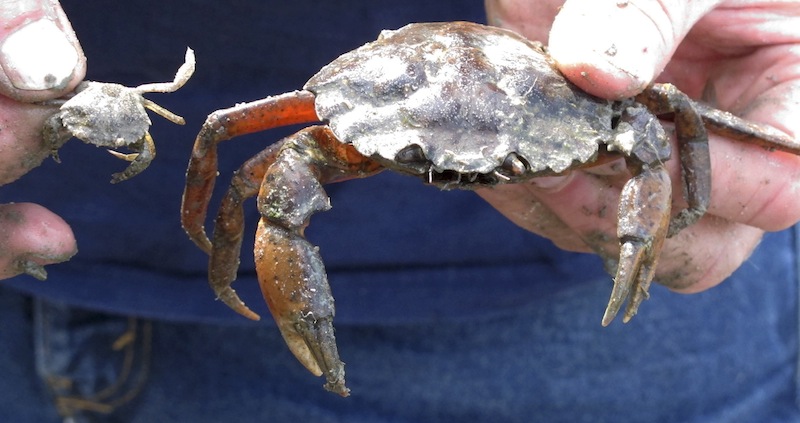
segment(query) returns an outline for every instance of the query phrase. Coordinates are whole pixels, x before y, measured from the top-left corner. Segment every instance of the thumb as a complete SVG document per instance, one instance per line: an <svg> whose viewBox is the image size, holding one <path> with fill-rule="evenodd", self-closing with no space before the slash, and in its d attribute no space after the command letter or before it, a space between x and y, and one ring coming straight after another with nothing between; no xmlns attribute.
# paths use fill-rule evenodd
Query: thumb
<svg viewBox="0 0 800 423"><path fill-rule="evenodd" d="M560 70L574 83L587 92L605 98L616 99L629 97L639 93L661 73L684 36L699 19L720 2L719 0L702 0L687 2L680 0L627 0L607 1L585 0L567 0L553 23L549 41L550 53L559 65Z"/></svg>
<svg viewBox="0 0 800 423"><path fill-rule="evenodd" d="M72 90L81 80L85 73L86 61L76 36L67 18L57 0L0 0L0 93L19 101L34 102L58 97Z"/></svg>

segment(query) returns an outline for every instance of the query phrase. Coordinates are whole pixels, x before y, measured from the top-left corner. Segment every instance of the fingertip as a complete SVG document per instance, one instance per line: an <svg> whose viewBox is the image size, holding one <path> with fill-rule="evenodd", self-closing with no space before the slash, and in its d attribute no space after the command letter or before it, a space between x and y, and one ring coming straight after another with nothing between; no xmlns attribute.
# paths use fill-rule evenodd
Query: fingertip
<svg viewBox="0 0 800 423"><path fill-rule="evenodd" d="M0 206L0 278L7 278L23 273L28 273L36 277L44 274L42 266L63 262L68 260L77 253L77 245L73 232L67 223L60 217L40 205L29 203L13 203Z"/></svg>
<svg viewBox="0 0 800 423"><path fill-rule="evenodd" d="M574 83L587 92L605 98L616 99L630 97L641 91L661 72L673 50L672 34L667 38L662 34L673 27L662 9L647 10L629 1L599 2L592 0L568 0L556 17L550 33L549 48L561 71Z"/></svg>
<svg viewBox="0 0 800 423"><path fill-rule="evenodd" d="M19 7L0 13L0 23L7 24L0 28L0 93L16 100L26 102L35 102L59 97L73 90L86 74L86 60L76 36L65 14L57 2L21 2Z"/></svg>

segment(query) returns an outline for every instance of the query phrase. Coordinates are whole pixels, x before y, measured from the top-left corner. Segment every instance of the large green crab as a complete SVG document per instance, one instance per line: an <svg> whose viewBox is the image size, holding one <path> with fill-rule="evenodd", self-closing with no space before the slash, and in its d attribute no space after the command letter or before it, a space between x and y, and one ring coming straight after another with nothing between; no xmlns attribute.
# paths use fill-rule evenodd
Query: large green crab
<svg viewBox="0 0 800 423"><path fill-rule="evenodd" d="M326 376L326 389L344 395L348 394L334 336L333 301L319 250L304 238L303 231L313 213L331 208L322 184L373 175L387 168L413 176L444 189L464 189L522 182L532 178L599 164L608 157L623 155L632 175L621 194L618 216L619 257L611 297L602 322L610 323L628 298L623 320L629 320L647 296L664 240L702 217L709 202L710 167L706 128L771 148L800 153L795 141L784 134L694 102L670 84L654 84L637 97L621 101L609 101L586 94L561 76L543 46L509 31L466 22L412 24L395 31L384 31L377 40L339 57L306 82L304 89L213 112L197 136L188 169L182 208L182 223L192 241L210 255L209 280L218 298L245 317L258 318L230 288L237 274L243 229L242 201L257 194L260 217L255 244L256 268L263 295L291 351L313 374ZM213 239L208 239L203 226L217 170L217 143L230 138L275 127L318 120L327 125L309 127L270 146L246 162L233 177L216 219ZM669 141L657 117L661 115L671 115L675 123L688 208L672 216L671 183L663 163L671 158Z"/></svg>

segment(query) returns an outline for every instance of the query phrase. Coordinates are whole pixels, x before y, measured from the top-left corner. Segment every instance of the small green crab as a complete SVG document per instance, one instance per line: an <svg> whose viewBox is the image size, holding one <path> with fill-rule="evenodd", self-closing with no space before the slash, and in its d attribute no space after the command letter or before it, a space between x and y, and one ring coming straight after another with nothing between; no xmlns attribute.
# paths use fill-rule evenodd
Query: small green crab
<svg viewBox="0 0 800 423"><path fill-rule="evenodd" d="M73 96L65 100L61 99L56 101L60 106L58 111L46 121L43 130L43 139L52 146L53 156L57 158L57 150L73 136L95 146L108 148L111 154L131 163L126 169L113 175L111 182L116 183L126 180L140 173L147 168L155 156L155 146L148 129L152 123L145 110L148 109L176 124L184 125L184 119L142 96L146 93L167 93L176 91L188 81L195 69L195 57L192 49L187 49L184 63L178 70L172 82L143 84L132 88L118 84L87 81L78 85ZM115 150L125 147L133 152L126 154Z"/></svg>

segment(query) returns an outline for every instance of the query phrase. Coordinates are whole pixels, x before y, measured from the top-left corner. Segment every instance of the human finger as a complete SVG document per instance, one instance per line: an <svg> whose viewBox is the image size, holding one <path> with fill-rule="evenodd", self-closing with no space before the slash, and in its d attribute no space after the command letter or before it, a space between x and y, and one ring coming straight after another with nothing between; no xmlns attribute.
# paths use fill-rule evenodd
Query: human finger
<svg viewBox="0 0 800 423"><path fill-rule="evenodd" d="M24 273L43 280L46 276L45 265L63 262L72 257L78 251L73 232L64 220L43 207L35 204L27 203L15 203L11 204L0 205L0 279L9 278Z"/></svg>
<svg viewBox="0 0 800 423"><path fill-rule="evenodd" d="M769 151L761 147L743 142L735 142L710 134L711 182L710 202L707 213L734 223L740 223L767 231L778 231L791 226L800 220L800 158L792 154L775 151ZM682 194L680 184L675 184L674 209L686 208L686 202ZM682 176L680 171L675 171L672 181L681 181Z"/></svg>
<svg viewBox="0 0 800 423"><path fill-rule="evenodd" d="M476 193L507 218L518 226L526 230L549 239L558 247L564 250L578 252L592 252L592 250L577 233L564 223L561 218L539 201L535 194L530 191L534 189L530 183L517 183L519 184L503 185L476 189Z"/></svg>
<svg viewBox="0 0 800 423"><path fill-rule="evenodd" d="M713 215L707 215L698 222L665 241L655 279L658 283L667 287L674 291L688 294L700 292L713 287L724 281L746 261L761 241L764 231L748 225L731 222Z"/></svg>
<svg viewBox="0 0 800 423"><path fill-rule="evenodd" d="M696 22L717 4L720 0L704 0L688 2L677 0L623 0L617 1L567 0L553 22L548 43L551 54L558 64L560 70L574 83L587 92L604 98L615 99L630 97L642 91L665 67L680 42ZM592 36L575 36L576 29Z"/></svg>
<svg viewBox="0 0 800 423"><path fill-rule="evenodd" d="M75 34L65 14L56 0L0 0L0 93L16 100L27 102L40 101L58 97L72 90L83 79L86 68L86 60Z"/></svg>
<svg viewBox="0 0 800 423"><path fill-rule="evenodd" d="M707 213L701 220L665 241L656 272L656 280L661 284L681 292L696 292L712 287L726 278L745 261L761 238L763 230L749 225L735 222ZM618 209L621 187L627 177L622 175L606 176L594 175L577 170L565 185L552 188L543 188L533 184L527 184L528 202L537 202L543 208L556 215L563 226L550 228L542 234L550 238L570 239L572 243L568 249L575 251L591 251L602 257L606 263L614 263L619 255L619 240L617 236ZM673 192L680 196L680 187L673 180Z"/></svg>
<svg viewBox="0 0 800 423"><path fill-rule="evenodd" d="M563 4L563 0L533 1L507 0L484 0L488 24L512 30L534 41L546 42L553 19Z"/></svg>
<svg viewBox="0 0 800 423"><path fill-rule="evenodd" d="M32 103L21 103L0 95L0 150L0 185L11 183L38 165L51 154L50 147L42 140L42 128L45 121L54 111L54 107Z"/></svg>

